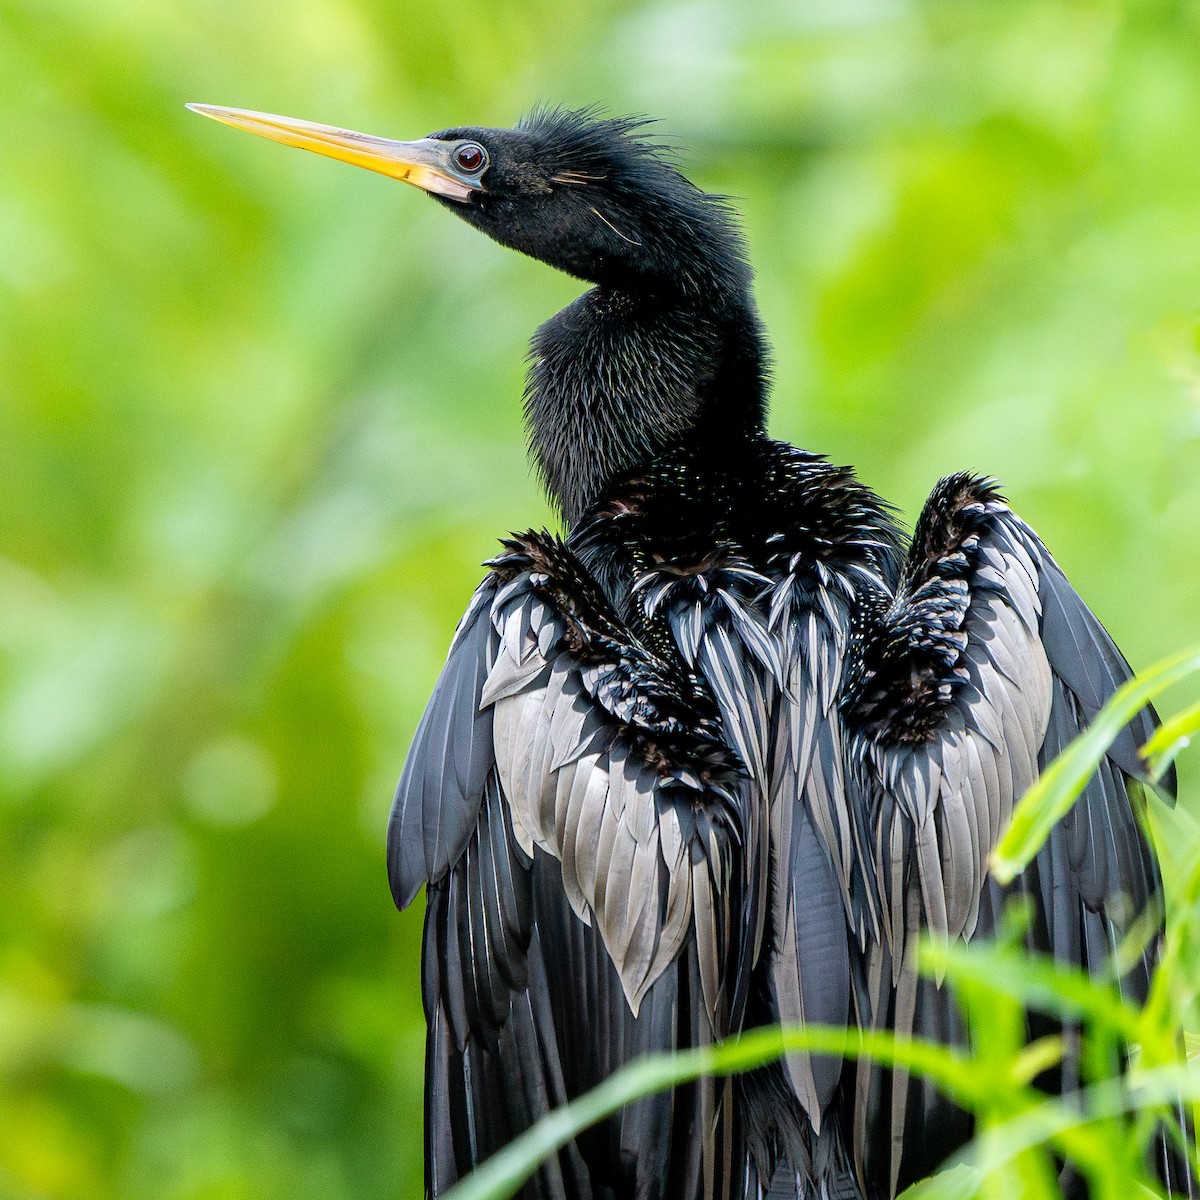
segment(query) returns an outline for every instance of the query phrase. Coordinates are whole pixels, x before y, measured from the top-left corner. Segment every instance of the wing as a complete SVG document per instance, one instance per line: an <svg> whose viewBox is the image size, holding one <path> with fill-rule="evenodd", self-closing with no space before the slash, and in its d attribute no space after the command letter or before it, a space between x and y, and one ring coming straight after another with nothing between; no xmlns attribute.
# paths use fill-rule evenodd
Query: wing
<svg viewBox="0 0 1200 1200"><path fill-rule="evenodd" d="M446 663L416 731L390 813L387 837L388 873L394 899L400 910L408 906L425 883L440 883L452 863L459 861L480 817L485 784L496 763L492 737L493 715L479 700L500 639L490 618L498 583L491 576L478 588L457 630Z"/></svg>
<svg viewBox="0 0 1200 1200"><path fill-rule="evenodd" d="M1007 897L987 874L988 857L1018 800L1048 761L1085 726L1131 672L1108 635L1072 589L1035 534L1013 514L990 485L962 474L943 480L925 505L897 591L877 593L861 610L843 697L849 800L867 825L881 936L867 941L861 965L859 1018L866 1024L947 1041L963 1040L962 1021L947 991L912 970L911 946L920 929L950 940L992 931ZM1156 718L1147 708L1125 729L1083 794L1015 887L1031 896L1036 912L1028 936L1030 946L1097 972L1108 970L1111 955L1135 916L1156 903L1159 879L1128 794L1130 779L1142 774L1135 749L1151 734ZM932 1169L971 1133L965 1117L924 1085L875 1070L863 1059L857 1073L853 1119L860 1176L889 1182L891 1191ZM1121 980L1130 995L1145 997L1151 964L1149 951Z"/></svg>
<svg viewBox="0 0 1200 1200"><path fill-rule="evenodd" d="M741 859L747 784L738 757L725 745L713 702L627 633L571 552L554 538L531 534L510 543L465 617L406 763L389 828L389 871L398 903L430 881L423 978L429 1029L426 1100L427 1158L433 1195L543 1114L594 1085L634 1055L711 1041L736 1027L746 873ZM530 1183L528 1194L548 1197L669 1194L719 1196L733 1186L735 1154L728 1083L709 1081L634 1105L567 1148Z"/></svg>

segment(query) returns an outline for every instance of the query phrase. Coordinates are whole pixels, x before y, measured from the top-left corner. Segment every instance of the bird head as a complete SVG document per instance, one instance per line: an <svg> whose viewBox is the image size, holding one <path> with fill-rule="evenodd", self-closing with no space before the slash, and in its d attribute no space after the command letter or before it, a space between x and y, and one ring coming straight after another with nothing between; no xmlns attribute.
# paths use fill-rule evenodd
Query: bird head
<svg viewBox="0 0 1200 1200"><path fill-rule="evenodd" d="M635 290L717 296L747 291L750 277L738 226L726 202L693 186L672 163L667 152L645 136L645 119L607 117L594 110L538 109L512 129L456 126L415 141L397 141L270 114L204 105L189 105L194 111L267 138L366 168L420 187L494 240L592 283Z"/></svg>

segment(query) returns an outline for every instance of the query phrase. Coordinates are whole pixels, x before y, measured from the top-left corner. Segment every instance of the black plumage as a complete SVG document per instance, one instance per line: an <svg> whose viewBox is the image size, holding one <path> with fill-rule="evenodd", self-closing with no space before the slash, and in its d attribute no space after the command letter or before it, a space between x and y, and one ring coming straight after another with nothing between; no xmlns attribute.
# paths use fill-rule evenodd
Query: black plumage
<svg viewBox="0 0 1200 1200"><path fill-rule="evenodd" d="M987 860L1018 797L1130 673L1124 659L1037 539L989 482L959 474L939 482L908 539L887 506L847 470L764 435L768 361L741 237L729 205L694 188L636 122L549 108L509 130L458 128L400 144L259 114L207 109L210 116L415 182L489 236L594 285L535 333L525 402L532 459L568 526L566 539L535 531L510 538L471 602L408 757L388 829L388 868L398 905L428 887L423 983L428 1025L426 1129L429 1192L436 1196L532 1122L647 1051L699 1045L764 1022L846 1024L954 1041L967 1035L947 988L914 972L910 952L919 929L953 941L991 933L1011 892L1033 901L1027 944L1098 971L1134 917L1156 903L1159 878L1128 797L1154 714L1138 715L1023 878L1005 890L987 875ZM645 1100L586 1133L541 1168L524 1195L541 1198L890 1197L968 1139L971 1120L925 1084L861 1063L799 1053L740 1080L708 1080ZM1139 999L1147 990L1152 947L1121 981Z"/></svg>

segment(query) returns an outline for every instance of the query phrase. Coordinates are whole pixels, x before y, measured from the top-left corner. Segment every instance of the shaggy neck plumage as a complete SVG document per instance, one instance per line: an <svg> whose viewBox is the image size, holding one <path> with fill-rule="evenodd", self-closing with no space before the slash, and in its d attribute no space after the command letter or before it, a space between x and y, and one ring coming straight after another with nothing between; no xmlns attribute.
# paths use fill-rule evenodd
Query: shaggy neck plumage
<svg viewBox="0 0 1200 1200"><path fill-rule="evenodd" d="M570 527L621 476L675 446L694 441L734 439L761 430L764 421L765 355L758 318L747 290L697 295L597 286L542 326L533 339L525 406L531 455L545 486Z"/></svg>

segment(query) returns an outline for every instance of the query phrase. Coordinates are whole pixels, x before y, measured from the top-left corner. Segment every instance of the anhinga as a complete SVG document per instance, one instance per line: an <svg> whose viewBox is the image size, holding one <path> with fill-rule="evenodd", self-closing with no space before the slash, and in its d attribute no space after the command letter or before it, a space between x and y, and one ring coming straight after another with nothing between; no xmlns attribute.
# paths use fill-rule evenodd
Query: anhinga
<svg viewBox="0 0 1200 1200"><path fill-rule="evenodd" d="M954 1043L967 1035L948 989L914 972L911 950L920 929L953 941L991 933L1011 891L1032 902L1029 946L1099 972L1132 919L1156 902L1159 878L1127 792L1155 718L1145 709L1121 735L1082 797L1012 889L988 876L988 857L1018 797L1130 673L1122 656L1035 535L988 482L962 473L940 481L907 539L887 506L847 469L765 436L767 354L741 235L728 203L696 189L632 121L561 109L540 110L512 129L452 128L415 142L395 142L266 114L196 106L224 122L418 185L490 237L595 285L535 333L525 403L532 458L569 531L508 538L463 618L404 767L387 833L390 884L401 908L428 886L423 985L427 1018L426 1179L435 1196L533 1122L644 1052L696 1045L769 1021L881 1028ZM526 1185L530 1198L890 1197L970 1137L970 1118L918 1079L826 1055L799 1054L740 1080L710 1080L639 1102L571 1143ZM1123 989L1144 997L1154 947L1127 968ZM1058 1085L1074 1082L1068 1053Z"/></svg>

